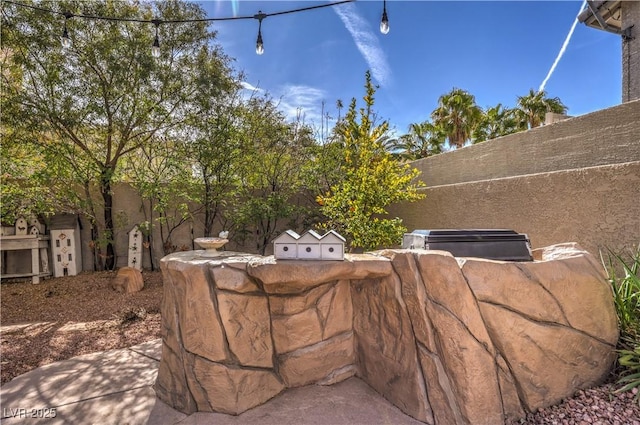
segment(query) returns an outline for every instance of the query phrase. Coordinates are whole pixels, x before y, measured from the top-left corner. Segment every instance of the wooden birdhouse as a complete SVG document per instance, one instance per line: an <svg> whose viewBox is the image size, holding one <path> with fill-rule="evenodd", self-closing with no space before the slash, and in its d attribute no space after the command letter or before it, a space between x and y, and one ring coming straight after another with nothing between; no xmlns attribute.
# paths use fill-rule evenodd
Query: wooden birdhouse
<svg viewBox="0 0 640 425"><path fill-rule="evenodd" d="M321 259L326 260L344 260L344 246L346 241L345 238L340 235L336 232L331 230L324 235L323 235L320 241Z"/></svg>
<svg viewBox="0 0 640 425"><path fill-rule="evenodd" d="M38 220L37 216L34 215L29 218L28 222L29 226L30 229L34 227L36 227L38 231L38 234L45 234L45 226Z"/></svg>
<svg viewBox="0 0 640 425"><path fill-rule="evenodd" d="M28 223L26 219L22 217L16 220L15 227L15 235L27 235L28 233Z"/></svg>
<svg viewBox="0 0 640 425"><path fill-rule="evenodd" d="M274 240L274 258L279 259L322 260L344 260L344 245L346 241L341 235L334 231L330 231L322 236L312 230L307 231L301 236L291 230L287 230Z"/></svg>
<svg viewBox="0 0 640 425"><path fill-rule="evenodd" d="M131 230L128 234L129 238L128 255L128 267L135 268L142 271L142 234L138 226L136 224Z"/></svg>
<svg viewBox="0 0 640 425"><path fill-rule="evenodd" d="M302 259L317 260L321 259L320 241L321 237L320 235L312 230L307 230L298 240L298 259Z"/></svg>
<svg viewBox="0 0 640 425"><path fill-rule="evenodd" d="M52 247L52 257L54 265L54 277L67 276L75 275L82 271L82 258L80 232L81 230L78 216L74 214L60 214L52 217L50 227L49 225Z"/></svg>
<svg viewBox="0 0 640 425"><path fill-rule="evenodd" d="M300 237L297 233L291 230L287 230L276 238L274 241L274 257L277 259L297 259L297 242Z"/></svg>

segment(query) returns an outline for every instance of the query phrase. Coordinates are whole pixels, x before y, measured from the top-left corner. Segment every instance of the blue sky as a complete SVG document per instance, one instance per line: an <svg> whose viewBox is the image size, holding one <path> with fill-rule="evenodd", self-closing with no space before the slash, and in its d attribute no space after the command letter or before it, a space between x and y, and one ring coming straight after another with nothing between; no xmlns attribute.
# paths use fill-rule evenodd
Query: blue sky
<svg viewBox="0 0 640 425"><path fill-rule="evenodd" d="M555 59L580 8L582 1L386 1L391 30L386 36L378 31L383 1L359 1L322 9L266 18L262 25L265 53L259 57L255 52L258 22L254 19L213 23L213 29L218 30L218 42L227 54L235 59L234 67L244 72L246 86L268 91L280 104L281 109L292 118L299 108L304 114L306 122L319 127L323 99L330 117L337 118L336 100L341 99L346 107L353 96L360 102L364 92L364 72L370 68L378 88L375 109L400 134L405 132L409 124L426 120L437 104L438 97L456 87L464 89L475 95L477 104L485 108L500 103L507 106L515 106L516 97L540 86ZM563 56L545 88L551 97L558 96L568 106L570 115L580 115L618 104L621 100L621 37L578 24ZM201 3L210 18L277 12L324 3L320 1L206 1Z"/></svg>

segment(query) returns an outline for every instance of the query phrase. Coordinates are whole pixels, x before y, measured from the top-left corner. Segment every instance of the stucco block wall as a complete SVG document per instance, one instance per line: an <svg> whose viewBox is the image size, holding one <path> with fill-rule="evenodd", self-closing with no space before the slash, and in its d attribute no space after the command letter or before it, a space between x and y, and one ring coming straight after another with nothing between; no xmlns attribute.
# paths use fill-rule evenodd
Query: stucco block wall
<svg viewBox="0 0 640 425"><path fill-rule="evenodd" d="M429 186L435 186L571 169L636 161L640 161L640 100L621 105L519 133L506 136L489 141L413 162L414 166L422 172L421 179Z"/></svg>
<svg viewBox="0 0 640 425"><path fill-rule="evenodd" d="M416 229L457 228L507 228L528 234L534 248L565 242L577 242L588 251L597 256L600 249L608 247L614 249L631 248L640 244L640 160L631 163L609 165L507 178L433 187L425 190L426 198L419 202L395 206L391 213L402 218L409 231Z"/></svg>

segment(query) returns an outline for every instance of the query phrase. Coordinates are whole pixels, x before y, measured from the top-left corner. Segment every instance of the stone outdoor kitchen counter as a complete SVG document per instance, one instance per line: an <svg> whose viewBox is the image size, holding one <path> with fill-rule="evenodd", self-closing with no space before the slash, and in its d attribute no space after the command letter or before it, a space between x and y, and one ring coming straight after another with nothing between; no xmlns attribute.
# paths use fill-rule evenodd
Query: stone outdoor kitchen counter
<svg viewBox="0 0 640 425"><path fill-rule="evenodd" d="M330 385L356 375L408 415L428 424L495 424L524 416L526 412L557 403L580 388L591 387L605 378L614 361L618 330L611 289L599 262L575 244L562 244L534 251L535 262L509 262L454 257L445 251L387 250L358 255L347 255L345 261L298 261L223 252L220 257L204 258L199 251L173 253L161 261L165 292L162 305L163 351L155 389L160 400L185 413L208 411L237 414L268 401L285 389L312 384Z"/></svg>

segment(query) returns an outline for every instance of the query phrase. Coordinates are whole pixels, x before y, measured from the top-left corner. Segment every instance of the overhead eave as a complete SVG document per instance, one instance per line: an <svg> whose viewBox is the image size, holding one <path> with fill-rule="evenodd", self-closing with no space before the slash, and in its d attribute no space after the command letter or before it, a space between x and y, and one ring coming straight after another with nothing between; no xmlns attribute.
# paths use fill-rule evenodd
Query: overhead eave
<svg viewBox="0 0 640 425"><path fill-rule="evenodd" d="M621 5L621 0L587 0L588 7L578 15L578 20L586 25L591 27L620 35L624 35L624 31L622 28Z"/></svg>

